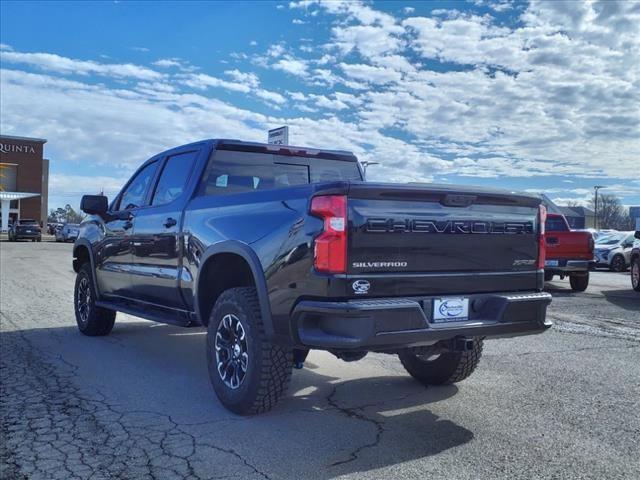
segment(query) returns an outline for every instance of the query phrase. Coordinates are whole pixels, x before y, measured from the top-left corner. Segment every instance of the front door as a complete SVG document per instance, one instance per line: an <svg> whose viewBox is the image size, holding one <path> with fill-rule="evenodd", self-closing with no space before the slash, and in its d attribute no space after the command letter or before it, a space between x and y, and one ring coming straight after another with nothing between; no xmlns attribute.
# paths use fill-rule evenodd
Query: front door
<svg viewBox="0 0 640 480"><path fill-rule="evenodd" d="M96 277L100 293L105 296L130 298L132 294L130 269L132 265L132 249L131 238L135 217L145 204L149 189L157 170L159 161L155 160L145 165L135 174L114 203L109 219L101 225L104 230L103 239L98 245L96 251Z"/></svg>
<svg viewBox="0 0 640 480"><path fill-rule="evenodd" d="M134 230L132 238L132 249L133 261L131 271L136 298L145 302L181 309L185 307L179 287L182 273L182 246L181 225L183 212L188 194L187 187L199 150L176 152L166 157L156 185L151 195L149 206L139 211L134 219Z"/></svg>

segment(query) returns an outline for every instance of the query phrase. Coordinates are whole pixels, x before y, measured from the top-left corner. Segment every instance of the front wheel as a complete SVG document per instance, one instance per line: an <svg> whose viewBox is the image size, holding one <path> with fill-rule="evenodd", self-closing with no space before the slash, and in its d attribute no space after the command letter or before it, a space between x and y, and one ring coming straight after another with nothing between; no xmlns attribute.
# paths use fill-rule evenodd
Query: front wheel
<svg viewBox="0 0 640 480"><path fill-rule="evenodd" d="M623 272L627 269L625 260L623 256L619 254L616 254L612 260L611 264L610 269L615 272Z"/></svg>
<svg viewBox="0 0 640 480"><path fill-rule="evenodd" d="M103 336L110 333L114 325L116 315L115 311L100 307L95 304L95 288L90 263L85 263L81 267L77 274L75 287L74 298L75 315L78 327L81 333L88 336Z"/></svg>
<svg viewBox="0 0 640 480"><path fill-rule="evenodd" d="M587 289L589 281L589 274L587 273L586 275L578 276L570 276L570 285L573 291L584 291Z"/></svg>
<svg viewBox="0 0 640 480"><path fill-rule="evenodd" d="M399 353L399 358L406 371L416 380L425 385L436 385L451 384L459 382L467 378L473 373L479 362L482 354L483 344L483 339L474 339L472 350L462 351L447 351L439 354L431 355L427 354L423 356L413 353L409 350Z"/></svg>
<svg viewBox="0 0 640 480"><path fill-rule="evenodd" d="M638 257L633 259L631 267L631 280L633 289L637 292L640 292L640 257Z"/></svg>
<svg viewBox="0 0 640 480"><path fill-rule="evenodd" d="M216 394L223 405L232 412L244 415L262 413L271 409L287 389L291 377L293 362L292 349L272 344L266 337L256 288L242 287L230 289L222 293L216 302L209 319L207 334L207 361L210 380Z"/></svg>

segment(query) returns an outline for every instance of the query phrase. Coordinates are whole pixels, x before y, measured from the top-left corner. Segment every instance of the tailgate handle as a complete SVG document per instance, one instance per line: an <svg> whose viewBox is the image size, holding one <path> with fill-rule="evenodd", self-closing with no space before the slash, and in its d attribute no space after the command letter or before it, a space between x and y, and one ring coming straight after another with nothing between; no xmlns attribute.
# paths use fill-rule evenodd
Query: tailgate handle
<svg viewBox="0 0 640 480"><path fill-rule="evenodd" d="M559 242L558 238L556 237L546 237L546 243L549 244L558 244Z"/></svg>
<svg viewBox="0 0 640 480"><path fill-rule="evenodd" d="M471 195L451 194L447 194L441 201L440 203L446 206L457 207L466 207L474 203L478 196Z"/></svg>

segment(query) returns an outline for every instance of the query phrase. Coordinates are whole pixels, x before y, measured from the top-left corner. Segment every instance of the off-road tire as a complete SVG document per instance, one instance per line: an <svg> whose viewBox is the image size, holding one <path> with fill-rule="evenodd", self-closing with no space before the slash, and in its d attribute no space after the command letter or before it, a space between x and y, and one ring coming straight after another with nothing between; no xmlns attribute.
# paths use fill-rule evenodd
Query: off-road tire
<svg viewBox="0 0 640 480"><path fill-rule="evenodd" d="M77 274L74 292L74 308L77 325L81 333L88 336L103 336L110 333L114 325L116 312L112 310L103 308L95 305L95 294L96 290L93 280L91 265L87 262L82 265ZM86 279L90 294L90 298L88 302L88 316L83 320L79 307L79 297L86 284L84 282Z"/></svg>
<svg viewBox="0 0 640 480"><path fill-rule="evenodd" d="M627 268L625 260L623 255L617 254L616 254L611 261L610 270L616 272L622 272L626 271Z"/></svg>
<svg viewBox="0 0 640 480"><path fill-rule="evenodd" d="M206 356L210 380L217 396L221 402L228 410L241 415L252 415L266 412L273 408L286 391L292 374L293 358L292 350L285 347L273 344L267 339L256 289L252 287L241 287L227 290L220 295L213 308L208 322ZM218 371L215 342L218 328L225 317L231 315L240 322L246 337L247 368L242 381L235 389L225 383Z"/></svg>
<svg viewBox="0 0 640 480"><path fill-rule="evenodd" d="M640 257L637 257L632 260L631 265L631 277L632 287L636 292L640 292Z"/></svg>
<svg viewBox="0 0 640 480"><path fill-rule="evenodd" d="M586 290L588 286L589 282L589 274L585 275L577 276L570 276L570 285L573 291L577 291L581 292Z"/></svg>
<svg viewBox="0 0 640 480"><path fill-rule="evenodd" d="M416 380L425 385L443 385L456 383L466 379L473 373L479 362L482 354L483 344L483 339L475 339L473 349L461 352L455 351L451 351L442 353L436 358L432 360L425 360L408 350L402 352L398 355L401 362L406 371Z"/></svg>

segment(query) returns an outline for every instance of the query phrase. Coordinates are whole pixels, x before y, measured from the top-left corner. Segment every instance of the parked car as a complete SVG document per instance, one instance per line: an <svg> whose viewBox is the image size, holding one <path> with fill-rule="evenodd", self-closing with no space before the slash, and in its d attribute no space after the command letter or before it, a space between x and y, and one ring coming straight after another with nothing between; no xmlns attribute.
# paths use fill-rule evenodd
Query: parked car
<svg viewBox="0 0 640 480"><path fill-rule="evenodd" d="M54 223L48 223L47 226L47 233L50 235L55 235L56 230L60 227L62 227L62 224Z"/></svg>
<svg viewBox="0 0 640 480"><path fill-rule="evenodd" d="M635 239L630 257L631 273L631 278L632 286L635 291L640 292L640 231L636 231L634 235Z"/></svg>
<svg viewBox="0 0 640 480"><path fill-rule="evenodd" d="M588 287L590 267L593 263L594 255L594 242L591 232L585 231L572 231L565 217L559 214L548 214L545 229L546 244L545 281L551 281L557 274L562 279L569 277L571 288L575 291L584 291Z"/></svg>
<svg viewBox="0 0 640 480"><path fill-rule="evenodd" d="M408 373L423 384L451 384L466 379L480 361L484 339L545 332L552 324L544 318L552 296L543 291L545 247L543 232L546 212L539 197L485 188L367 183L353 153L211 139L169 150L146 161L109 205L105 196L84 196L80 207L87 215L73 250L73 267L77 274L74 304L78 329L85 335L107 335L113 327L117 311L179 326L202 325L207 328L206 356L210 380L220 401L231 411L242 414L264 412L273 407L288 385L294 364L300 367L310 349L326 350L346 361L357 361L373 350L397 354Z"/></svg>
<svg viewBox="0 0 640 480"><path fill-rule="evenodd" d="M598 239L595 246L596 267L605 267L610 269L611 271L620 272L626 271L630 264L631 255L634 239L634 232L621 232L617 233L613 233Z"/></svg>
<svg viewBox="0 0 640 480"><path fill-rule="evenodd" d="M80 226L79 224L71 223L66 223L60 229L56 229L55 236L56 242L63 242L74 241L78 238Z"/></svg>
<svg viewBox="0 0 640 480"><path fill-rule="evenodd" d="M40 242L41 240L41 229L38 221L31 219L19 219L12 223L9 228L8 235L8 241L15 241L24 239Z"/></svg>

